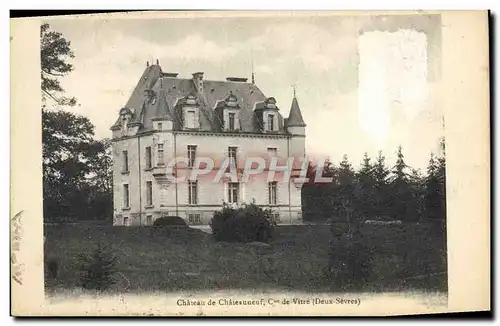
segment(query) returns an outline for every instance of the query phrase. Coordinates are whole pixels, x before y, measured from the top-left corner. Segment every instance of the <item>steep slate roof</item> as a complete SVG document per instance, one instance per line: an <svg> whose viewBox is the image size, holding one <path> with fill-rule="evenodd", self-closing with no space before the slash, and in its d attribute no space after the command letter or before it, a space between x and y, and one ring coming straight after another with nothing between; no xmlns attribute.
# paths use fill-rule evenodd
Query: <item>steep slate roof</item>
<svg viewBox="0 0 500 326"><path fill-rule="evenodd" d="M131 122L137 122L143 124L139 131L146 131L154 129L151 121L159 117L174 121L174 130L180 130L179 107L188 95L195 94L200 105L200 130L207 131L219 131L222 125L220 119L215 111L216 107L222 105L231 93L236 96L240 109L240 120L241 132L261 132L258 119L254 109L263 108L266 97L255 84L241 81L223 81L203 80L203 93L199 94L192 78L175 78L176 74L168 73L163 73L159 65L152 65L147 67L125 106L135 112ZM295 99L293 100L291 116L287 122L304 123ZM280 122L280 129L277 133L286 133L283 123L283 117L277 111ZM294 102L297 107L298 113L292 114L294 107ZM118 119L112 128L119 125L121 119Z"/></svg>
<svg viewBox="0 0 500 326"><path fill-rule="evenodd" d="M160 88L157 100L156 99L154 114L152 120L157 119L161 119L172 120L173 118L171 109L167 101L166 91L162 88Z"/></svg>
<svg viewBox="0 0 500 326"><path fill-rule="evenodd" d="M292 103L290 112L289 116L287 120L287 126L298 126L305 127L306 125L303 119L299 105L297 100L294 96Z"/></svg>

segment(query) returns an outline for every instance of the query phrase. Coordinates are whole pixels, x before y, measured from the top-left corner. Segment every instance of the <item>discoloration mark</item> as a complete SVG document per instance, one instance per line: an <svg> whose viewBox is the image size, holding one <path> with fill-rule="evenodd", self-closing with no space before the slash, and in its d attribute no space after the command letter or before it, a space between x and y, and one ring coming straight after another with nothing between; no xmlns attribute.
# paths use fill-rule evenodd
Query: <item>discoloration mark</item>
<svg viewBox="0 0 500 326"><path fill-rule="evenodd" d="M12 239L11 250L12 279L20 285L23 285L22 278L24 271L24 263L18 261L16 254L20 249L20 245L22 238L23 234L22 225L22 217L23 211L20 211L12 217L11 222Z"/></svg>

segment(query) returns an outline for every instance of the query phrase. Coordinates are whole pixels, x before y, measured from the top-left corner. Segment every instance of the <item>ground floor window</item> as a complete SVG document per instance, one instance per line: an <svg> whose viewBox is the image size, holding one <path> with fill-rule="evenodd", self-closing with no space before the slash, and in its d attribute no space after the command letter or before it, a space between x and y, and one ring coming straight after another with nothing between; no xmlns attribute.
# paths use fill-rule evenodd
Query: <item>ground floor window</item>
<svg viewBox="0 0 500 326"><path fill-rule="evenodd" d="M277 203L277 182L275 181L273 182L268 183L269 204L272 205L276 205Z"/></svg>
<svg viewBox="0 0 500 326"><path fill-rule="evenodd" d="M239 183L235 182L231 182L233 183L228 183L228 202L231 203L237 203L239 200Z"/></svg>
<svg viewBox="0 0 500 326"><path fill-rule="evenodd" d="M189 224L201 224L201 217L199 213L190 213L188 216Z"/></svg>
<svg viewBox="0 0 500 326"><path fill-rule="evenodd" d="M130 218L128 217L124 217L123 220L123 225L128 226L130 225Z"/></svg>
<svg viewBox="0 0 500 326"><path fill-rule="evenodd" d="M151 225L153 224L152 215L148 215L146 218L146 225Z"/></svg>

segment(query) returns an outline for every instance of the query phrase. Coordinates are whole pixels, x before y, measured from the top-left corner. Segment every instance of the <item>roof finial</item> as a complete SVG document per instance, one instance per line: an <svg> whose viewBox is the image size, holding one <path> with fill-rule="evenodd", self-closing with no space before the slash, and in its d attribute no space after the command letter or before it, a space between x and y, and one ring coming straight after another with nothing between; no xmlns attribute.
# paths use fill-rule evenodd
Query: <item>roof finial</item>
<svg viewBox="0 0 500 326"><path fill-rule="evenodd" d="M292 84L294 85L291 85L293 89L293 97L296 98L296 84Z"/></svg>

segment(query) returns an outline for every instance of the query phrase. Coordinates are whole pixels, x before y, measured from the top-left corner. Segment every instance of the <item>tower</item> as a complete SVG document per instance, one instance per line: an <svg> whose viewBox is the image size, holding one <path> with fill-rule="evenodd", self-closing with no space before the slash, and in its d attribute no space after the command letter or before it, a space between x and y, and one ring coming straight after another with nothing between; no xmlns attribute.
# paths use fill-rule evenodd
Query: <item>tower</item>
<svg viewBox="0 0 500 326"><path fill-rule="evenodd" d="M290 154L296 158L305 156L305 129L306 125L302 116L301 112L296 95L294 89L294 94L288 119L286 120L286 124L287 132L291 134L290 149Z"/></svg>

